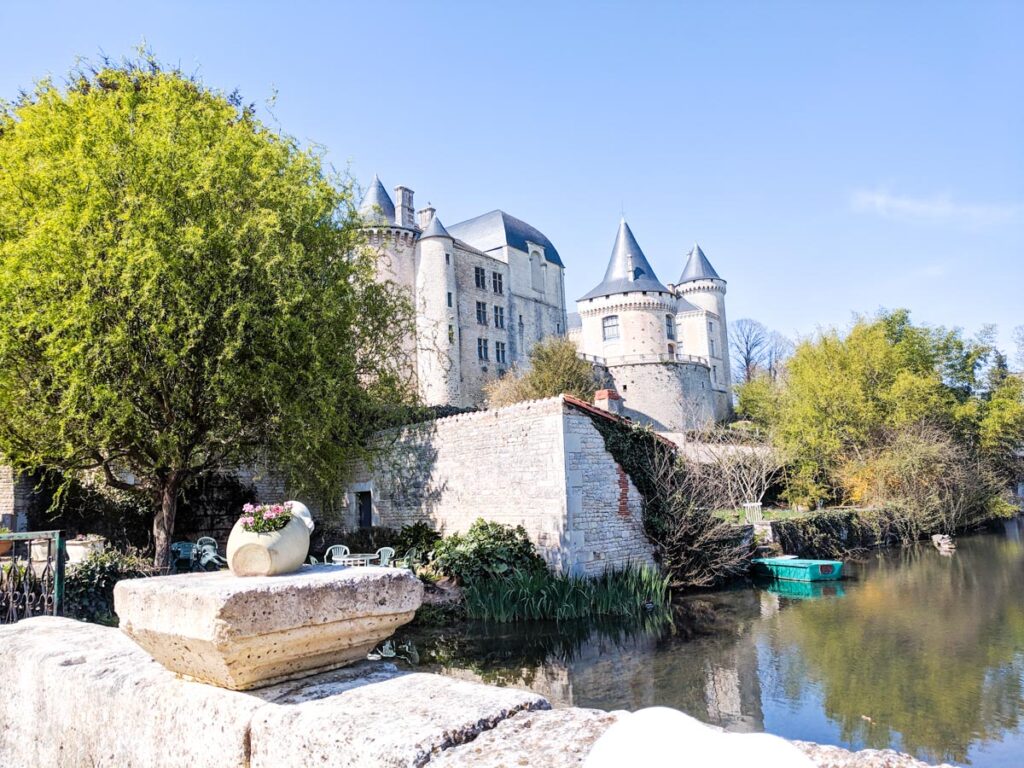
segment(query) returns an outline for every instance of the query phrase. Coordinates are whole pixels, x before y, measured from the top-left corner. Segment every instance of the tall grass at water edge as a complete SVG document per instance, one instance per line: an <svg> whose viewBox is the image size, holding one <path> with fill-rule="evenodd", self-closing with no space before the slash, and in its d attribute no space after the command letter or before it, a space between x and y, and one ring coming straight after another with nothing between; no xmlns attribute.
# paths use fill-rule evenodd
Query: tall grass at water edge
<svg viewBox="0 0 1024 768"><path fill-rule="evenodd" d="M670 597L669 578L651 567L630 565L620 569L610 570L601 576L593 578L550 574L546 572L517 571L508 576L477 581L466 587L464 594L467 616L472 619L497 622L544 620L564 621L596 617L637 618L667 609Z"/></svg>

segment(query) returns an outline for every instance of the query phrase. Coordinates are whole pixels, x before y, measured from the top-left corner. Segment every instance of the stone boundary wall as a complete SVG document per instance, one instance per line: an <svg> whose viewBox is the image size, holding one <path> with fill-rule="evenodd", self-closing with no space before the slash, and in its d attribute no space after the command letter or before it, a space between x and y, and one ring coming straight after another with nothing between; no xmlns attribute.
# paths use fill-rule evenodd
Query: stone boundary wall
<svg viewBox="0 0 1024 768"><path fill-rule="evenodd" d="M524 528L551 568L559 572L598 575L609 566L653 562L652 552L642 530L642 499L635 486L605 449L603 440L589 418L559 397L522 403L504 408L454 416L409 427L389 436L390 448L372 467L361 467L346 493L344 519L347 528L357 528L356 492L370 491L373 499L373 525L397 528L423 520L446 534L465 531L479 518Z"/></svg>

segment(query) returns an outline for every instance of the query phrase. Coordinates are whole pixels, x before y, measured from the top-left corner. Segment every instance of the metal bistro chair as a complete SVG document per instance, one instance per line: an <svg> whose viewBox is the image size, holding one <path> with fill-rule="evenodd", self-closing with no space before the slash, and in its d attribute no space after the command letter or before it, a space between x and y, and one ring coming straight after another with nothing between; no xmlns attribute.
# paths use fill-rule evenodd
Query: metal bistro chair
<svg viewBox="0 0 1024 768"><path fill-rule="evenodd" d="M170 546L171 558L171 572L174 573L191 570L195 545L190 542L175 542Z"/></svg>
<svg viewBox="0 0 1024 768"><path fill-rule="evenodd" d="M395 555L395 550L390 547L381 547L376 552L380 566L387 567L391 562Z"/></svg>
<svg viewBox="0 0 1024 768"><path fill-rule="evenodd" d="M324 558L324 563L330 563L343 558L350 554L349 548L345 545L332 545L325 551Z"/></svg>

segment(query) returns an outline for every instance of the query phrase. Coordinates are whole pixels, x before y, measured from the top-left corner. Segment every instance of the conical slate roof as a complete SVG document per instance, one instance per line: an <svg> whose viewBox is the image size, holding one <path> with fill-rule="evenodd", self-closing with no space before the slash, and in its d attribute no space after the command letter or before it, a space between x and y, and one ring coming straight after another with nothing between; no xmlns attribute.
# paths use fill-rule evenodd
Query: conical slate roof
<svg viewBox="0 0 1024 768"><path fill-rule="evenodd" d="M359 207L359 213L368 221L374 223L395 224L396 210L393 202L376 174Z"/></svg>
<svg viewBox="0 0 1024 768"><path fill-rule="evenodd" d="M678 284L705 279L709 279L722 280L708 260L698 244L696 242L688 255L688 260L679 279Z"/></svg>
<svg viewBox="0 0 1024 768"><path fill-rule="evenodd" d="M426 228L420 235L420 240L432 237L445 237L450 239L454 239L452 237L441 223L438 216L435 214Z"/></svg>
<svg viewBox="0 0 1024 768"><path fill-rule="evenodd" d="M579 301L621 293L636 291L653 291L668 292L668 288L659 281L637 242L625 219L622 218L606 273L602 282L588 293L579 299Z"/></svg>

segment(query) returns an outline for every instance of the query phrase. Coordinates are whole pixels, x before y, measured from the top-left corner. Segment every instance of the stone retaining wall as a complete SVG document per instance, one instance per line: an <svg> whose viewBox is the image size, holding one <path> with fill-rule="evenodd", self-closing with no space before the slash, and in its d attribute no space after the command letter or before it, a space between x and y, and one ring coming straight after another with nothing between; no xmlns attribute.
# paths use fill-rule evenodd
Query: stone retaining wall
<svg viewBox="0 0 1024 768"><path fill-rule="evenodd" d="M361 467L346 494L344 524L351 529L358 526L356 493L369 491L372 495L374 525L396 528L422 520L447 534L464 531L478 518L522 527L554 570L594 576L610 566L653 562L652 549L642 530L642 499L633 482L609 454L589 415L561 397L518 404L505 408L454 416L409 427L391 436L386 454L371 467Z"/></svg>

